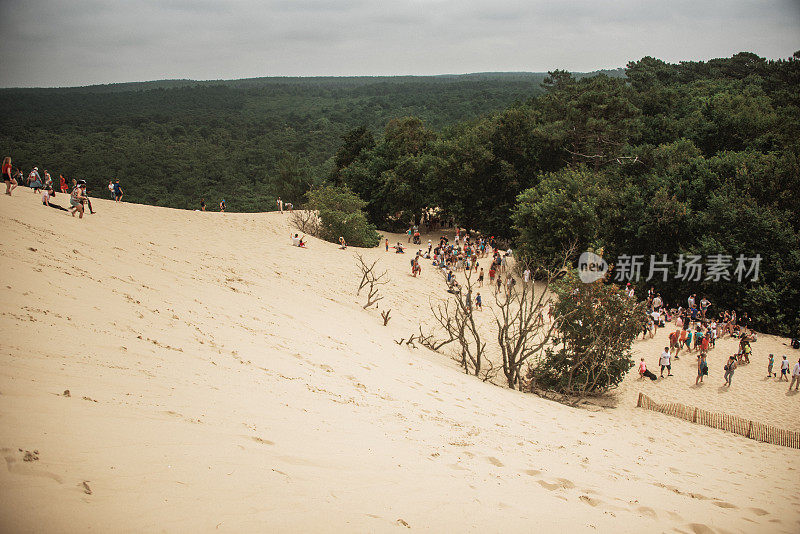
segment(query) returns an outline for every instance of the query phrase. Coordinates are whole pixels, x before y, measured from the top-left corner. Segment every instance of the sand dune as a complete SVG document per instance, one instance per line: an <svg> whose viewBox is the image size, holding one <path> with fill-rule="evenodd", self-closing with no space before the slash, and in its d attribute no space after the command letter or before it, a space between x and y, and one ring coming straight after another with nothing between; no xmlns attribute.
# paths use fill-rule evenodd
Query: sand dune
<svg viewBox="0 0 800 534"><path fill-rule="evenodd" d="M395 344L427 320L428 296L443 294L437 275L425 265L420 279L408 275L407 257L376 250L359 251L389 271L392 281L380 306L393 309L389 327L383 327L377 310L362 311L353 250L311 239L306 250L289 246L288 215L199 213L95 200L98 213L80 220L40 205L37 196L18 189L13 197L0 197L2 292L0 331L0 446L8 468L1 471L0 527L12 532L135 531L431 531L798 532L800 525L800 451L760 443L632 407L639 390L661 401L678 401L797 429L798 396L786 396L786 385L764 380L766 351L798 357L777 338L763 337L754 347L757 363L737 371L731 391L720 392L721 374L714 361L729 349L722 345L712 357L712 376L704 388L694 389L693 358L679 361L671 379L652 383L626 377L615 409L576 409L475 380L442 355ZM667 334L662 331L656 339L636 343L652 367Z"/></svg>

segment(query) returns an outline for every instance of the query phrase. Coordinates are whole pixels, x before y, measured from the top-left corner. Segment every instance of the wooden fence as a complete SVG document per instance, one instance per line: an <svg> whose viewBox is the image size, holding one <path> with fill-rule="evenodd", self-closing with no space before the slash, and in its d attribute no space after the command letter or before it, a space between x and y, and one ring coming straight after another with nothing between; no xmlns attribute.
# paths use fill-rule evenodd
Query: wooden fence
<svg viewBox="0 0 800 534"><path fill-rule="evenodd" d="M659 412L691 422L731 432L754 440L793 448L800 449L800 432L781 429L775 427L752 421L736 416L711 412L677 403L658 404L646 395L640 392L638 398L637 407Z"/></svg>

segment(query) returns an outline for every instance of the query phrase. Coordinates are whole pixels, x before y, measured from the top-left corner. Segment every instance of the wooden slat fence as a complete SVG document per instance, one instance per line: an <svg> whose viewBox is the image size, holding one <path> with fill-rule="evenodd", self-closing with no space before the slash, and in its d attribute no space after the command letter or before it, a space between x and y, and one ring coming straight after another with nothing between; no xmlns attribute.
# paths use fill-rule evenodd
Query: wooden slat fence
<svg viewBox="0 0 800 534"><path fill-rule="evenodd" d="M709 412L705 410L676 403L659 404L646 395L640 392L638 398L637 407L662 413L691 422L730 432L759 441L793 448L800 449L800 432L781 429L732 415Z"/></svg>

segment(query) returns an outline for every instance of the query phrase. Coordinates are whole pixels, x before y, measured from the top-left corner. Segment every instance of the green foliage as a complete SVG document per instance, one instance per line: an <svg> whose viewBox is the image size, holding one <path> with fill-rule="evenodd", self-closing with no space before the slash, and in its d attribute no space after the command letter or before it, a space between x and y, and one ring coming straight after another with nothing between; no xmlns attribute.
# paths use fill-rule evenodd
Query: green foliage
<svg viewBox="0 0 800 534"><path fill-rule="evenodd" d="M600 235L600 212L602 199L605 194L604 184L598 182L598 177L585 168L572 169L568 168L561 171L544 175L538 185L525 191L519 195L513 215L514 227L520 233L518 249L522 255L533 259L536 263L549 264L573 244L578 252L584 250Z"/></svg>
<svg viewBox="0 0 800 534"><path fill-rule="evenodd" d="M320 232L319 237L331 242L338 243L339 237L343 237L348 245L360 247L376 247L380 241L380 237L373 225L368 222L362 210L366 203L347 188L328 185L324 185L309 190L307 194L308 202L304 208L318 213L320 221Z"/></svg>
<svg viewBox="0 0 800 534"><path fill-rule="evenodd" d="M86 179L91 193L103 197L109 179L119 179L124 187L126 201L196 210L203 196L211 207L225 197L229 211L261 211L275 209L276 196L298 205L307 188L337 174L363 148L370 148L369 138L394 118L413 114L436 128L494 111L538 93L544 75L522 73L514 75L494 74L438 77L276 78L207 82L179 80L58 89L0 89L0 146L26 174L34 165L69 178ZM337 150L343 136L356 154Z"/></svg>
<svg viewBox="0 0 800 534"><path fill-rule="evenodd" d="M627 372L635 364L631 358L631 346L637 334L641 332L644 320L643 305L628 297L615 284L607 284L602 280L588 284L582 283L574 270L553 286L558 298L553 308L557 331L553 338L553 348L547 350L545 356L530 368L529 375L533 387L573 396L602 393L618 386Z"/></svg>

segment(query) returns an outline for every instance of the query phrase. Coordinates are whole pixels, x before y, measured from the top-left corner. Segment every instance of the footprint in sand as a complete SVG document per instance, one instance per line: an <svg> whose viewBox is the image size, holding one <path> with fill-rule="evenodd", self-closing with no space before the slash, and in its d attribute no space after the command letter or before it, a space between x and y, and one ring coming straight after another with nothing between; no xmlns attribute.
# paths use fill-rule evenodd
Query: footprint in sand
<svg viewBox="0 0 800 534"><path fill-rule="evenodd" d="M250 438L255 442L267 445L273 445L276 444L272 441L263 439L257 436L251 436Z"/></svg>
<svg viewBox="0 0 800 534"><path fill-rule="evenodd" d="M28 463L22 464L19 463L17 458L8 454L5 459L9 473L37 477L49 478L60 484L64 483L61 477L51 472L39 470L38 468L33 466L32 463L24 459ZM38 460L38 454L36 459Z"/></svg>
<svg viewBox="0 0 800 534"><path fill-rule="evenodd" d="M490 456L486 458L490 463L498 467L504 467L504 464L498 459L494 457Z"/></svg>
<svg viewBox="0 0 800 534"><path fill-rule="evenodd" d="M730 509L737 509L739 508L735 505L727 502L721 501L712 501L713 504L721 508Z"/></svg>
<svg viewBox="0 0 800 534"><path fill-rule="evenodd" d="M525 471L523 472L531 476L536 476L542 473L541 471L532 469L523 470Z"/></svg>
<svg viewBox="0 0 800 534"><path fill-rule="evenodd" d="M691 523L687 525L689 527L690 531L696 534L714 534L714 530L710 527L704 524L696 523Z"/></svg>
<svg viewBox="0 0 800 534"><path fill-rule="evenodd" d="M651 507L641 506L637 508L637 510L641 514L652 519L657 519L657 515L655 511Z"/></svg>
<svg viewBox="0 0 800 534"><path fill-rule="evenodd" d="M587 495L580 495L579 499L583 502L593 507L595 507L602 503L600 500L591 497Z"/></svg>
<svg viewBox="0 0 800 534"><path fill-rule="evenodd" d="M769 512L765 510L758 508L752 507L748 509L755 514L759 516L763 516L769 514Z"/></svg>
<svg viewBox="0 0 800 534"><path fill-rule="evenodd" d="M571 489L575 487L574 483L567 479L560 478L555 480L557 481L549 484L546 480L538 480L537 482L544 488L550 491L554 491L560 489Z"/></svg>

